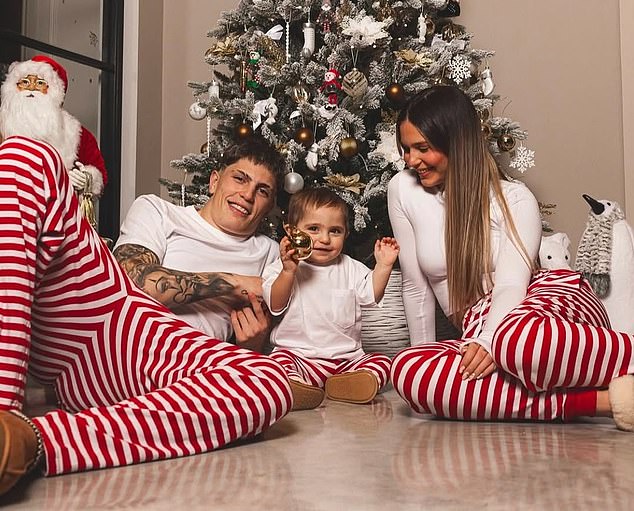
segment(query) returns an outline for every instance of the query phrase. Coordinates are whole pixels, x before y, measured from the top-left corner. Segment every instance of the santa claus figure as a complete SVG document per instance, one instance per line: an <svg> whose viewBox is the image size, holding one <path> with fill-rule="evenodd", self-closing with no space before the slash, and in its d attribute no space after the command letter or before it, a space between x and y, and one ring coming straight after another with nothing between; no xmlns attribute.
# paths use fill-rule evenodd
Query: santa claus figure
<svg viewBox="0 0 634 511"><path fill-rule="evenodd" d="M18 135L48 142L59 152L68 171L71 183L78 194L91 194L93 199L98 198L102 193L107 180L107 175L104 161L95 138L78 120L62 108L68 84L67 73L61 65L50 57L39 55L27 61L13 63L0 89L1 100L0 109L0 133L6 138L10 136Z"/></svg>
<svg viewBox="0 0 634 511"><path fill-rule="evenodd" d="M332 106L337 106L339 97L339 93L342 89L340 81L340 73L335 69L329 69L324 76L324 81L319 90L328 96L328 103Z"/></svg>

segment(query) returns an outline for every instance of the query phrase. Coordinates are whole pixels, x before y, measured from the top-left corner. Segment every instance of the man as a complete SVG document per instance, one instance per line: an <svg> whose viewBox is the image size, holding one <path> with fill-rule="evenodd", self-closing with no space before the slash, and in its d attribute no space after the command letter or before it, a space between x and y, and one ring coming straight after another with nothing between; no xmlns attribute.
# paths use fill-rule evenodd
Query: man
<svg viewBox="0 0 634 511"><path fill-rule="evenodd" d="M116 258L135 283L148 294L165 305L191 325L218 339L228 340L234 331L237 344L261 351L270 329L270 316L259 298L262 293L260 276L266 265L279 257L278 245L267 236L255 234L259 225L275 204L278 174L284 167L284 161L277 151L261 138L253 137L247 141L229 148L223 154L222 168L211 173L209 188L211 197L198 212L193 206L181 207L151 195L141 196L132 205L124 222L114 252ZM249 296L249 305L233 311L223 298L238 288Z"/></svg>
<svg viewBox="0 0 634 511"><path fill-rule="evenodd" d="M0 193L3 205L0 234L0 411L0 495L7 493L28 470L43 462L45 475L117 466L206 452L238 439L257 435L288 412L292 401L289 384L281 366L268 357L210 338L190 327L133 285L81 213L59 154L50 145L21 137L11 137L0 144ZM28 365L29 372L44 383L54 384L63 408L30 420L21 414ZM245 300L237 288L223 297L232 306Z"/></svg>
<svg viewBox="0 0 634 511"><path fill-rule="evenodd" d="M17 135L47 142L57 149L69 174L73 186L79 195L88 190L92 194L93 200L101 196L107 180L107 175L104 161L94 136L74 117L62 108L68 86L68 79L66 71L56 60L43 55L36 55L31 60L12 63L1 88L0 123L0 133L6 138Z"/></svg>

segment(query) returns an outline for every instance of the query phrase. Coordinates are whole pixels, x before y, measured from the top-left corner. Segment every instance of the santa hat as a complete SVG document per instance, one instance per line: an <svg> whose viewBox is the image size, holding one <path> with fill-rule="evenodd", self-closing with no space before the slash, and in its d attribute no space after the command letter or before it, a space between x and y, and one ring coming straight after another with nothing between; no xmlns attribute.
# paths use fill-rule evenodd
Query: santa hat
<svg viewBox="0 0 634 511"><path fill-rule="evenodd" d="M14 87L20 79L30 74L42 77L46 80L49 86L48 93L53 95L59 105L62 104L68 85L68 79L66 71L58 62L51 58L43 55L36 55L32 59L25 61L12 63L10 67L3 85L3 96L5 87Z"/></svg>
<svg viewBox="0 0 634 511"><path fill-rule="evenodd" d="M42 62L51 66L56 73L62 81L64 85L64 92L66 92L68 87L68 80L67 73L63 66L53 59L44 55L37 55L30 59L34 62Z"/></svg>
<svg viewBox="0 0 634 511"><path fill-rule="evenodd" d="M328 70L328 73L331 73L335 75L335 78L339 79L341 76L339 72L335 69L333 68Z"/></svg>

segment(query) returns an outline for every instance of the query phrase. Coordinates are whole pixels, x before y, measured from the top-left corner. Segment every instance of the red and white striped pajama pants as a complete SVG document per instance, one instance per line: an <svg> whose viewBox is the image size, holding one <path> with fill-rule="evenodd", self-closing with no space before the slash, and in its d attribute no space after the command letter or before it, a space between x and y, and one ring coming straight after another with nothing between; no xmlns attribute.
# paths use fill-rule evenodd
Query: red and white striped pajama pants
<svg viewBox="0 0 634 511"><path fill-rule="evenodd" d="M401 351L393 360L391 376L394 387L401 396L415 411L450 418L468 420L523 419L537 420L568 419L581 414L577 410L578 399L596 398L596 388L607 387L613 378L634 372L633 356L634 336L610 330L608 317L602 304L579 273L568 270L541 271L532 279L523 302L510 312L497 329L492 342L492 357L498 368L493 374L480 380L463 381L458 371L461 360L460 340L433 342ZM479 324L487 316L491 295L487 295L468 311L464 320L464 338L474 337Z"/></svg>
<svg viewBox="0 0 634 511"><path fill-rule="evenodd" d="M59 156L50 146L14 136L0 145L0 200L3 216L0 231L0 409L22 409L27 369L42 382L54 385L64 408L33 419L43 437L47 475L122 465L205 452L244 437L256 435L285 415L293 401L284 368L270 358L215 340L193 329L135 287L82 215Z"/></svg>
<svg viewBox="0 0 634 511"><path fill-rule="evenodd" d="M352 360L336 359L310 359L299 355L287 349L276 349L269 355L284 367L289 378L301 381L310 385L323 388L327 379L331 376L361 370L368 371L375 375L379 383L379 389L383 388L389 380L391 361L388 356L377 353L369 353Z"/></svg>

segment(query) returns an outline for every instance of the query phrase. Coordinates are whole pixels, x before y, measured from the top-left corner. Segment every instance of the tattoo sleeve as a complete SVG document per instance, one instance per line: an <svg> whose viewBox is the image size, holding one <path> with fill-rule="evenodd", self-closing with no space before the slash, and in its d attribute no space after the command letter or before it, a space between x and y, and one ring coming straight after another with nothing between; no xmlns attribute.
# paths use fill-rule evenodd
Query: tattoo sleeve
<svg viewBox="0 0 634 511"><path fill-rule="evenodd" d="M205 299L213 299L218 305L233 308L243 305L246 297L237 284L236 278L232 274L216 272L202 273L185 272L166 268L160 265L158 256L145 247L133 244L125 244L117 248L113 253L120 265L137 286L151 296L170 308L176 308L181 305Z"/></svg>

